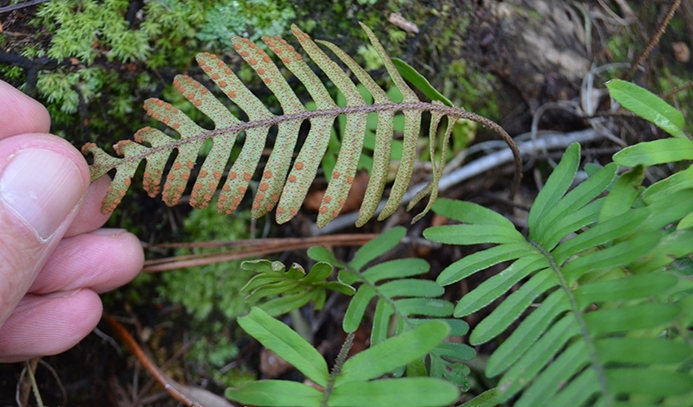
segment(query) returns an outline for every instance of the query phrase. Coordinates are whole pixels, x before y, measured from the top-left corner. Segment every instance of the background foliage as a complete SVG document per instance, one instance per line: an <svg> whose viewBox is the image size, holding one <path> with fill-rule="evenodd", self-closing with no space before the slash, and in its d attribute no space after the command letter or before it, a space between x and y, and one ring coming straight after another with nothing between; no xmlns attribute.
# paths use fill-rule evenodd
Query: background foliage
<svg viewBox="0 0 693 407"><path fill-rule="evenodd" d="M20 15L0 15L7 33L0 33L0 53L26 58L22 63L0 63L0 77L24 89L48 106L53 118L53 130L77 145L98 139L99 146L130 137L134 129L149 124L140 106L147 97L164 97L201 124L206 120L169 86L176 72L199 77L202 72L193 66L193 55L202 50L223 54L229 50L230 33L256 38L264 34L286 35L286 28L293 22L316 38L330 39L369 68L382 85L387 80L372 48L360 46L364 41L356 20L373 28L392 56L399 55L418 69L456 105L496 119L509 116L512 91L499 92L502 72L483 71L461 55L487 46L484 27L475 26L473 11L484 13L474 2L348 1L325 2L252 0L187 2L170 0L153 1L71 0L47 2ZM493 406L500 398L512 405L520 388L559 378L577 379L594 368L594 358L586 365L567 359L586 336L578 334L542 366L548 354L534 358L562 320L541 319L547 326L532 332L548 334L535 342L516 339L531 320L513 308L519 295L532 290L529 310L546 311L555 292L597 299L585 310L638 310L627 323L662 323L653 329L633 330L631 325L615 334L600 332L594 335L600 360L608 370L642 370L641 376L609 377L616 385L611 405L690 405L690 392L673 397L672 387L685 390L690 376L689 300L690 260L688 239L693 216L686 213L691 187L688 160L693 159L689 139L676 137L635 145L614 156L615 163L635 168L616 176L603 194L620 198L584 203L592 209L609 205L628 221L652 210L653 198L659 195L653 217L677 211L675 225L651 229L644 233L628 222L629 231L588 247L570 262L638 243L653 243L651 263L642 259L579 279L574 285L536 296L531 278L517 280L508 293L501 293L500 278L518 279L504 268L506 263L475 264L473 273L451 284L442 280L453 272L448 270L438 280L447 290L409 299L419 278L434 279L440 271L460 258L469 262L507 244L465 246L478 237L442 250L413 244L424 225L442 218L427 218L410 229L405 244L375 263L353 265L353 250L327 248L319 259L328 260L360 292L370 283L376 288L395 286L399 297L375 301L353 320L355 348L368 344L373 332L389 338L402 330L403 324L385 324L376 303L412 300L457 304L459 317L474 299L477 311L464 318L474 329L473 339L491 339L474 347L479 356L466 364L450 363L447 378L480 396L464 406ZM125 310L138 321L137 335L152 351L152 357L174 380L198 384L222 393L226 387L242 388L242 383L269 374L261 366L258 343L247 338L232 320L251 306L236 294L253 274L236 263L140 277L130 288L107 297L110 310ZM302 232L299 225L280 229L263 220L252 226L243 212L230 219L209 211L167 210L157 201L141 200L136 190L111 225L128 227L148 242L218 240ZM76 405L90 405L121 388L139 381L131 378L132 364L93 335L64 358L49 358L66 384L76 386L70 401ZM341 330L334 330L344 312L353 307L348 297L325 293L328 306L319 312L310 306L281 319L314 339L308 347L318 349L329 366L339 357L329 343L342 342ZM657 94L689 83L690 65L663 63L672 41L683 41L687 28L685 15L675 18L650 69L636 79ZM595 42L604 41L604 50L595 49L595 60L602 62L630 61L650 30L631 27L594 34ZM490 173L465 197L506 215L523 234L521 208L529 201L516 201L511 207L496 195L495 173ZM666 134L632 118L609 120L619 137L631 145L642 139L660 138ZM432 270L426 274L374 281L365 277L374 269L390 267L400 273L421 269L418 261L391 260L403 252L427 258ZM662 127L673 136L682 136L683 118L690 118L693 90L687 87L668 100L684 114ZM586 174L593 180L599 168L609 167L610 153L596 153L587 147L580 152L588 164L577 169L578 178ZM552 168L540 154L535 157L534 181L525 181L524 196L531 201ZM402 11L426 33L420 36L400 30L385 20L391 11ZM269 105L276 102L238 59L230 59L239 75ZM428 374L432 360L417 357L393 369L393 374ZM496 364L513 344L521 343L536 353L523 355L514 346L511 352L517 366L504 371ZM654 25L661 4L653 2L637 10L642 23ZM296 251L280 257L281 264L298 263L312 271L313 260ZM651 304L684 310L667 320L664 312L639 313ZM575 237L610 224L606 218L574 231ZM529 226L530 236L538 241L546 237L531 231L547 227L535 216ZM622 104L646 118L659 108L649 104L639 110L622 100ZM522 373L523 387L511 380L528 366L545 373ZM281 379L304 380L302 373L290 370L280 373ZM641 271L646 284L632 289L627 284ZM477 128L459 134L459 152ZM102 377L119 377L116 387L92 380ZM600 284L609 287L608 293L584 293ZM674 287L662 288L661 282L672 276L678 280ZM3 377L3 383L16 382L18 371ZM627 85L612 82L611 91L627 90ZM592 387L569 381L571 391ZM602 392L587 401L604 403ZM558 192L555 203L570 202ZM483 285L481 279L495 275L500 276ZM484 328L501 322L492 333ZM566 127L546 121L547 127ZM519 256L536 254L533 248ZM682 203L674 208L672 196Z"/></svg>

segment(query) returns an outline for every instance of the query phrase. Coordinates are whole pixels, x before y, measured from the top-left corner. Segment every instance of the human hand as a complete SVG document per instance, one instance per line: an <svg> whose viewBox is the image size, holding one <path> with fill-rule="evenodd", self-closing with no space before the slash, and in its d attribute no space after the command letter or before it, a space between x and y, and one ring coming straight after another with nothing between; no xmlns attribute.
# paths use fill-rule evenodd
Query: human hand
<svg viewBox="0 0 693 407"><path fill-rule="evenodd" d="M89 186L89 167L81 154L65 140L49 134L50 120L47 110L40 104L4 82L0 80L0 362L16 362L39 356L57 354L74 346L96 326L102 314L102 304L97 294L123 285L136 276L143 264L143 251L136 236L119 229L99 229L108 219L98 210L109 183L104 177Z"/></svg>

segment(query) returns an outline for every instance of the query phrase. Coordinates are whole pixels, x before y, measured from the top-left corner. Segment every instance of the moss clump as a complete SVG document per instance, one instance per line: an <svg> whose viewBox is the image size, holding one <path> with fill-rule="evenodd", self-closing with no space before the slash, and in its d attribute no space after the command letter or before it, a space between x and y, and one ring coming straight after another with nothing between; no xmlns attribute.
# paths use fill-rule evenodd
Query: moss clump
<svg viewBox="0 0 693 407"><path fill-rule="evenodd" d="M162 274L162 282L157 289L160 295L173 302L180 302L196 320L203 321L213 314L231 321L249 309L239 291L254 273L244 270L240 266L240 261L227 262L171 271ZM185 233L190 242L221 241L233 241L249 238L248 232L250 219L249 212L240 212L230 216L217 214L216 204L214 200L207 208L200 210L193 210L184 221ZM178 249L176 255L183 255L207 253L206 249Z"/></svg>
<svg viewBox="0 0 693 407"><path fill-rule="evenodd" d="M256 38L263 35L282 35L295 17L293 5L285 0L234 0L218 1L204 0L193 2L174 0L131 2L123 0L67 0L40 4L30 20L25 19L6 29L23 30L32 33L20 41L4 36L0 39L0 47L5 52L37 61L42 58L53 61L51 68L39 70L37 82L27 86L24 68L0 64L0 76L25 90L36 86L38 99L46 104L52 116L54 132L69 138L77 144L95 139L97 133L101 144L128 137L133 130L146 124L144 116L139 108L145 98L159 95L171 81L173 73L192 73L195 54L201 50L222 53L230 49L229 37L234 34ZM81 131L82 137L75 135Z"/></svg>
<svg viewBox="0 0 693 407"><path fill-rule="evenodd" d="M243 380L242 370L232 372L228 375L219 373L219 369L237 356L238 352L236 341L240 334L233 329L235 318L248 312L249 307L240 291L254 273L240 267L241 260L171 271L162 274L156 286L157 293L165 301L182 304L188 316L187 320L189 329L200 337L189 351L188 359L207 372L214 372L214 379L226 385L234 385L236 380ZM216 241L231 241L249 238L249 212L238 212L233 216L221 215L216 212L216 203L212 202L206 209L194 210L189 214L184 223L186 239L192 242ZM202 249L178 249L176 255L199 254L206 251Z"/></svg>

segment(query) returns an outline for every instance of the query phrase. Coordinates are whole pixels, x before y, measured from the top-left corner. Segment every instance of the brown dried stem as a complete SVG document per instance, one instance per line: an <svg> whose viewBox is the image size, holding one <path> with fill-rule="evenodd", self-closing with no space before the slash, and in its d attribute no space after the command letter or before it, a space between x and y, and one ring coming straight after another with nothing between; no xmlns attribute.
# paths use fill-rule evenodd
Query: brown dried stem
<svg viewBox="0 0 693 407"><path fill-rule="evenodd" d="M103 318L109 325L114 333L124 345L128 351L136 357L141 364L161 385L174 399L189 407L202 407L188 397L179 390L179 385L171 379L155 365L153 361L148 357L136 341L125 328L125 327L108 314L104 313Z"/></svg>
<svg viewBox="0 0 693 407"><path fill-rule="evenodd" d="M250 239L237 241L211 242L174 243L147 246L151 248L200 248L231 247L235 248L222 252L180 256L171 257L146 261L142 272L146 273L153 272L158 272L176 269L217 263L248 258L256 256L260 256L292 250L305 249L316 245L339 246L360 246L375 238L379 234L343 234L339 235L297 238Z"/></svg>
<svg viewBox="0 0 693 407"><path fill-rule="evenodd" d="M690 88L693 88L693 81L689 81L689 82L670 90L661 94L660 95L661 98L665 99L670 97L680 92Z"/></svg>

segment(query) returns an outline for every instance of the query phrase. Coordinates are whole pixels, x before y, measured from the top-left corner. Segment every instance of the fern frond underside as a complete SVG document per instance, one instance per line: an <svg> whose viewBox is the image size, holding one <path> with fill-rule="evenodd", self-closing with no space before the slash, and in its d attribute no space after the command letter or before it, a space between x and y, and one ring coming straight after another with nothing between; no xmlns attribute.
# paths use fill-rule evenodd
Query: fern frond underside
<svg viewBox="0 0 693 407"><path fill-rule="evenodd" d="M346 98L348 105L338 108L323 84L292 46L279 37L264 37L263 41L272 52L305 86L316 105L316 110L307 110L270 57L261 47L244 38L232 37L233 48L258 74L280 103L283 114L275 115L246 87L227 65L216 56L206 53L196 55L198 64L224 94L248 115L248 121L238 119L203 85L189 76L177 75L174 81L175 88L197 108L214 122L214 130L202 128L177 108L166 102L153 98L145 102L146 113L179 134L178 139L149 126L139 130L132 140L119 141L113 148L122 158L112 156L91 142L82 148L83 154L93 154L92 181L115 169L115 174L102 205L103 213L111 212L120 202L142 160L147 160L142 184L152 198L161 192L164 203L176 205L186 191L190 191L190 202L193 207L203 208L217 192L219 213L232 213L240 204L256 171L270 129L276 127L277 134L272 152L263 170L252 206L252 215L257 218L276 208L277 222L284 223L296 215L317 172L318 166L327 148L334 119L343 114L347 118L341 149L319 210L317 225L323 227L340 213L354 178L362 148L368 113L377 113L376 145L370 179L357 222L358 227L364 224L375 214L387 180L395 114L404 114L405 120L402 158L388 201L378 220L386 219L397 209L411 180L423 113L431 114L429 134L432 150L437 146L436 139L442 118L448 117L440 146L445 151L455 121L462 118L478 121L498 132L508 141L509 137L499 126L478 115L438 103L422 102L404 81L372 31L362 26L404 99L396 104L355 61L335 45L324 41L317 41L331 50L349 69L374 98L374 104L366 104L349 76L303 32L294 25L292 30L304 50ZM429 210L437 195L437 183L442 175L445 153L438 162L433 162L432 183L412 201L409 208L430 193L428 206L415 220ZM311 126L303 146L291 164L301 125L307 119ZM239 155L228 170L227 163L234 145L243 134L245 139ZM197 162L202 145L211 138L213 145L201 165ZM164 179L165 167L175 149L177 155Z"/></svg>

